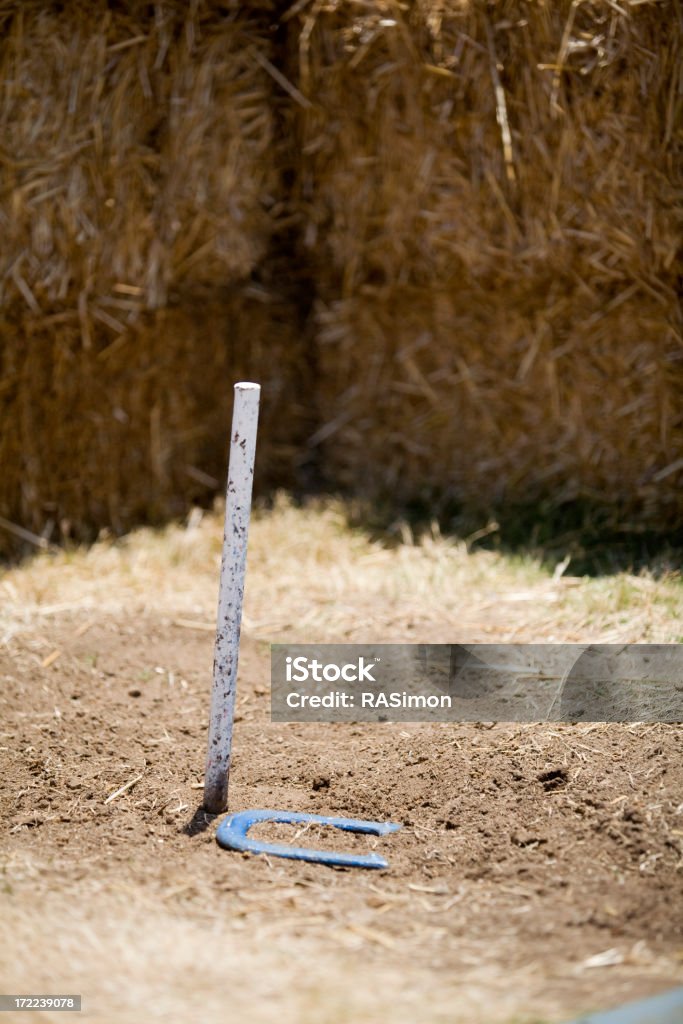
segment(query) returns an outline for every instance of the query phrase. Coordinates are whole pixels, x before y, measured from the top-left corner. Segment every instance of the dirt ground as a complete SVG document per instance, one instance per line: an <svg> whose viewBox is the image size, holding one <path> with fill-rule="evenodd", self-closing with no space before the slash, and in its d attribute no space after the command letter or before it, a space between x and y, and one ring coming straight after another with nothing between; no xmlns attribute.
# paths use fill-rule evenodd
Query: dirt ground
<svg viewBox="0 0 683 1024"><path fill-rule="evenodd" d="M85 554L43 556L0 577L0 816L0 987L4 993L82 993L85 1019L106 1021L235 1019L241 1013L255 1022L517 1024L565 1021L586 1011L653 994L683 982L683 773L679 725L282 725L269 722L269 640L350 639L452 641L486 639L611 639L631 590L636 621L647 593L650 613L638 636L669 640L681 581L620 580L615 595L601 583L556 580L538 568L488 561L436 539L432 547L388 550L345 532L338 519L302 520L289 508L254 523L230 796L232 809L273 807L401 822L401 831L381 839L320 832L301 841L340 848L379 849L390 861L389 871L345 870L225 852L214 842L215 822L200 810L213 644L211 629L220 530L215 518L161 535L142 534L128 546L105 542ZM292 841L288 826L262 826L261 834ZM62 1020L54 1014L27 1013L17 1020ZM438 602L423 598L431 579Z"/></svg>

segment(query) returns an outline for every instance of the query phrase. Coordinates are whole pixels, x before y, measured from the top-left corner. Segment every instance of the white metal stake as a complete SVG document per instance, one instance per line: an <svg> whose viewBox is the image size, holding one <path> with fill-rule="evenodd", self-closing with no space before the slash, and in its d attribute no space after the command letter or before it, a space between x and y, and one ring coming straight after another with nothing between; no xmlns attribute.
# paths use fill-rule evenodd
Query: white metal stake
<svg viewBox="0 0 683 1024"><path fill-rule="evenodd" d="M204 808L211 813L218 814L227 808L228 788L243 599L260 392L260 384L242 382L235 384L223 545L214 658L213 683L204 789Z"/></svg>

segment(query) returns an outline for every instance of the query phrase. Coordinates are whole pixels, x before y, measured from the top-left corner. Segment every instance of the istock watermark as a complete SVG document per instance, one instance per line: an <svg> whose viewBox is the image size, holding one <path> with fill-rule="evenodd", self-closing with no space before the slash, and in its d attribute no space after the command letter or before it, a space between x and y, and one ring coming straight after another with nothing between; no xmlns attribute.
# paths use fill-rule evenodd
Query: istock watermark
<svg viewBox="0 0 683 1024"><path fill-rule="evenodd" d="M310 659L303 655L298 657L285 656L285 662L286 668L285 673L287 682L306 682L310 679L317 681L336 682L342 680L346 682L377 682L372 672L374 665L368 665L362 656L352 663L348 662L340 665L336 662L321 662L316 659Z"/></svg>
<svg viewBox="0 0 683 1024"><path fill-rule="evenodd" d="M457 644L453 645L338 645L273 645L271 649L271 708L273 721L546 721L683 722L683 644L645 645L532 644L526 645Z"/></svg>

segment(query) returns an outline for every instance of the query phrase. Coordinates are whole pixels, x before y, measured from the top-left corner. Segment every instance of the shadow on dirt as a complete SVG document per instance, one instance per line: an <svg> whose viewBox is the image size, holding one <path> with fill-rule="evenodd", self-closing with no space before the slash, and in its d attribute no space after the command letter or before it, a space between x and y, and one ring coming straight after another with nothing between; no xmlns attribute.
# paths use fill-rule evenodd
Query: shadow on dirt
<svg viewBox="0 0 683 1024"><path fill-rule="evenodd" d="M370 502L352 498L346 500L349 525L363 530L375 539L398 543L435 533L461 541L471 550L484 549L538 561L552 571L573 576L607 576L622 572L638 573L647 569L656 580L680 572L683 567L683 527L666 529L655 522L648 526L630 520L625 510L595 505L585 501L574 501L555 505L548 502L525 506L506 506L480 512L460 508L451 502L414 502L401 507L381 501Z"/></svg>
<svg viewBox="0 0 683 1024"><path fill-rule="evenodd" d="M216 820L218 816L205 811L201 803L196 809L192 817L181 829L182 833L190 837L201 834L208 830Z"/></svg>

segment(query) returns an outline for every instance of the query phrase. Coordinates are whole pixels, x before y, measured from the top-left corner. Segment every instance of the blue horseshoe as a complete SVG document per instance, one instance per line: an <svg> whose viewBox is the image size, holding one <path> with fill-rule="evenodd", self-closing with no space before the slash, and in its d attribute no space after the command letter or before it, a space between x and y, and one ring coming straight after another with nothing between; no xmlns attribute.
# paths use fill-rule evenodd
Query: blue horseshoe
<svg viewBox="0 0 683 1024"><path fill-rule="evenodd" d="M683 988L677 988L646 1000L628 1004L615 1009L588 1015L574 1021L570 1024L679 1024L683 1019Z"/></svg>
<svg viewBox="0 0 683 1024"><path fill-rule="evenodd" d="M264 854L334 866L381 869L389 866L387 861L375 852L365 855L319 850L278 843L265 843L247 836L248 831L254 824L267 821L276 823L297 824L312 823L331 826L346 831L381 836L397 831L401 828L400 824L388 822L383 823L363 820L275 810L245 810L228 816L219 825L216 832L217 843L225 849L249 852L253 854Z"/></svg>

